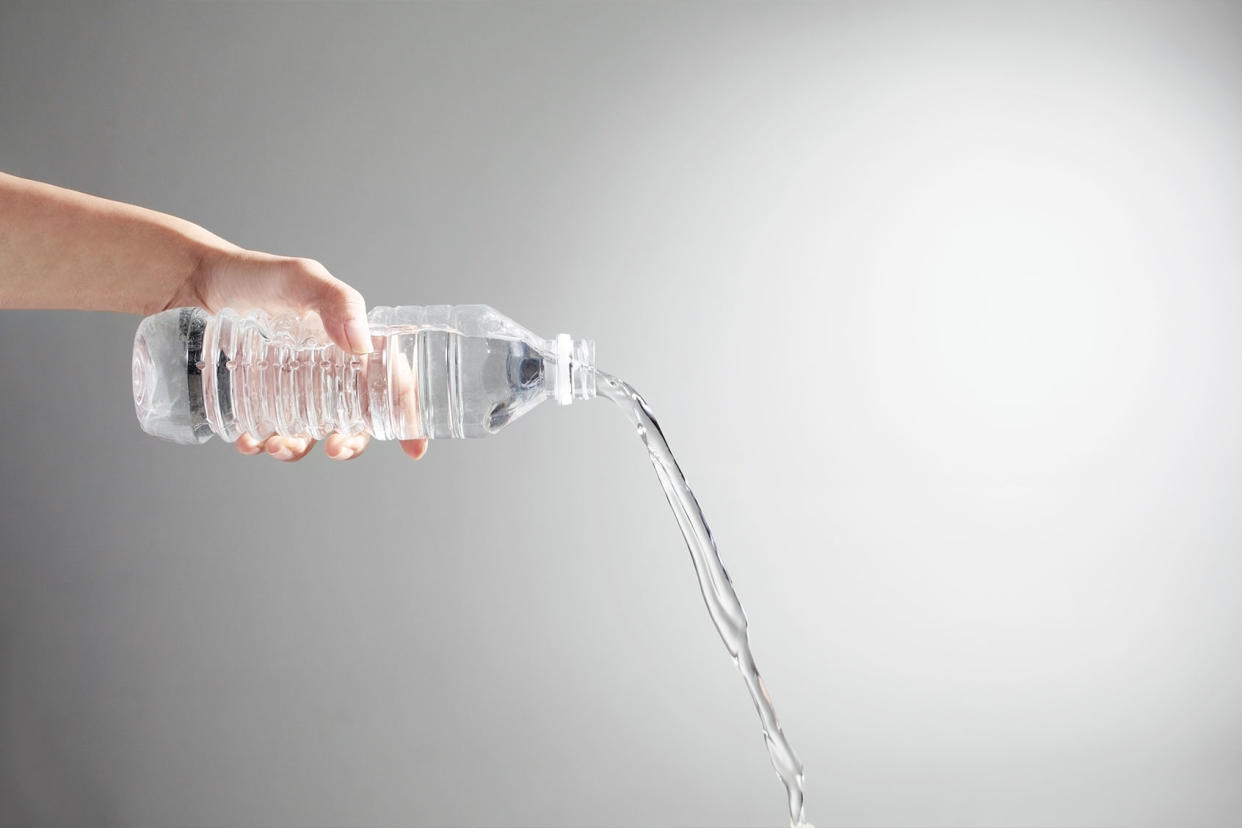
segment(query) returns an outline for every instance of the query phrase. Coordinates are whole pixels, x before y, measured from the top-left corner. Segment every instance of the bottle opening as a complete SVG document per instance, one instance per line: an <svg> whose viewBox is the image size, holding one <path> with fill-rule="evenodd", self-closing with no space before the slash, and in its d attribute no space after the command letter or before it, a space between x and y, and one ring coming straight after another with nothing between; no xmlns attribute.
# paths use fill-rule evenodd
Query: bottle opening
<svg viewBox="0 0 1242 828"><path fill-rule="evenodd" d="M596 392L595 359L595 349L593 340L581 339L574 339L567 334L560 334L556 340L556 366L554 391L558 404L569 405L575 400L585 400L593 398Z"/></svg>

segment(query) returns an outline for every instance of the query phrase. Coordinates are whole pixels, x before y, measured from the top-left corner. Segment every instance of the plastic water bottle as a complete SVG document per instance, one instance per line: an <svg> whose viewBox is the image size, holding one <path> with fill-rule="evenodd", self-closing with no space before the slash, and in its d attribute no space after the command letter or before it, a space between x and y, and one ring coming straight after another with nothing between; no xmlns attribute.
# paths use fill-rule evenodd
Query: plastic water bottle
<svg viewBox="0 0 1242 828"><path fill-rule="evenodd" d="M317 320L259 313L243 316L227 309L213 316L200 308L177 308L144 318L136 333L133 354L133 391L138 420L146 433L181 444L203 443L215 434L232 443L243 433L260 440L275 434L323 437L335 431L350 434L366 431L378 439L471 438L490 436L548 398L564 405L595 396L594 343L563 335L551 340L542 339L484 305L373 307L368 316L374 351L367 355L350 355L327 341Z"/></svg>

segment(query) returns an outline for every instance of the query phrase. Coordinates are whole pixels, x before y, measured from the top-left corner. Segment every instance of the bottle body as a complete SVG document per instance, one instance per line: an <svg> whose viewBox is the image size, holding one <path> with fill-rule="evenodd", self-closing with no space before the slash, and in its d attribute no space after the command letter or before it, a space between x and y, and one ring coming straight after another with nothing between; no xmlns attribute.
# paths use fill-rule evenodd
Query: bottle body
<svg viewBox="0 0 1242 828"><path fill-rule="evenodd" d="M254 314L243 316L227 309L213 316L196 307L171 310L145 319L134 339L134 405L145 431L181 443L204 442L214 433L231 442L244 433L261 440L273 434L321 437L337 431L351 434L366 431L378 439L467 438L489 436L548 398L565 403L594 396L593 344L565 336L543 340L485 305L376 307L368 315L374 351L367 355L348 354L326 340L316 319Z"/></svg>

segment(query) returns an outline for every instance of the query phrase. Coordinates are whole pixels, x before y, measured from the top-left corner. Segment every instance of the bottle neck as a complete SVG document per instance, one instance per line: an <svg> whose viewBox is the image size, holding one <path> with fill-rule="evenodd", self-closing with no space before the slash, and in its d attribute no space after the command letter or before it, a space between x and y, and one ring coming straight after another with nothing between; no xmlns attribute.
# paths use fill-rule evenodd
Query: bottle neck
<svg viewBox="0 0 1242 828"><path fill-rule="evenodd" d="M588 400L596 395L595 351L594 341L585 339L574 339L567 334L560 334L555 341L555 363L552 375L552 385L553 395L559 404L568 405L577 400Z"/></svg>

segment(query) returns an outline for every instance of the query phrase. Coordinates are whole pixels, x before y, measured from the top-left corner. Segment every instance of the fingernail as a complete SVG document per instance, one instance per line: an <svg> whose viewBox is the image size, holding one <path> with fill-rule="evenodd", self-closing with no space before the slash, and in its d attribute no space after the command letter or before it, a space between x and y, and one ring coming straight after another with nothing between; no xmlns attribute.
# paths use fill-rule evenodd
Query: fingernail
<svg viewBox="0 0 1242 828"><path fill-rule="evenodd" d="M373 347L367 322L361 319L350 319L345 324L344 328L346 338L354 353L367 354L373 352Z"/></svg>
<svg viewBox="0 0 1242 828"><path fill-rule="evenodd" d="M292 451L287 447L282 447L276 452L270 454L274 459L282 461L287 461L292 459L293 455Z"/></svg>
<svg viewBox="0 0 1242 828"><path fill-rule="evenodd" d="M343 461L351 459L355 453L351 448L346 447L339 450L336 454L332 455L332 459L340 461Z"/></svg>

